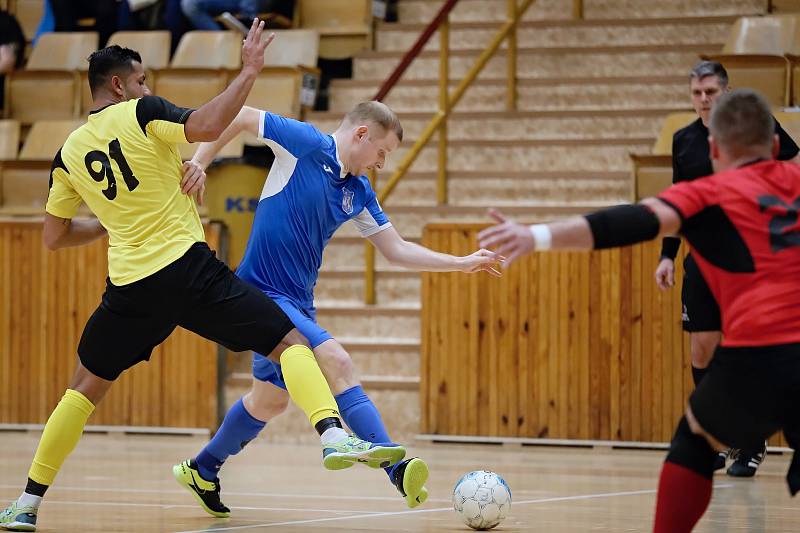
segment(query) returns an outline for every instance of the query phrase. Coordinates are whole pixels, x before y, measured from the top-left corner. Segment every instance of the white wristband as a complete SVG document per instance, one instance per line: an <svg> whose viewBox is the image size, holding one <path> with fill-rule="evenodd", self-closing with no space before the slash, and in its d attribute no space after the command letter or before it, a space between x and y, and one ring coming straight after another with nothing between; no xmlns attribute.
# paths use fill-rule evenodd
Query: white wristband
<svg viewBox="0 0 800 533"><path fill-rule="evenodd" d="M535 249L544 251L551 249L552 239L552 233L548 225L544 224L536 224L529 227L535 241Z"/></svg>

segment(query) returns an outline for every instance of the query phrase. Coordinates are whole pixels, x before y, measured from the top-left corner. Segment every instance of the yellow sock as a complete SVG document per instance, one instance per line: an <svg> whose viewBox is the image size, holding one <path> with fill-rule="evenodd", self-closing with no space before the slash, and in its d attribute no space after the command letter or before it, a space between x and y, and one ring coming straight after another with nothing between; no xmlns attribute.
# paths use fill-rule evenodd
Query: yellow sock
<svg viewBox="0 0 800 533"><path fill-rule="evenodd" d="M74 390L67 389L61 400L50 416L47 422L28 475L33 481L48 486L52 484L66 457L73 451L81 436L87 420L92 413L95 407L83 394Z"/></svg>
<svg viewBox="0 0 800 533"><path fill-rule="evenodd" d="M292 399L305 413L313 426L323 419L331 417L339 418L338 408L327 382L319 367L311 349L302 345L292 345L281 354L280 360L283 376L289 393Z"/></svg>

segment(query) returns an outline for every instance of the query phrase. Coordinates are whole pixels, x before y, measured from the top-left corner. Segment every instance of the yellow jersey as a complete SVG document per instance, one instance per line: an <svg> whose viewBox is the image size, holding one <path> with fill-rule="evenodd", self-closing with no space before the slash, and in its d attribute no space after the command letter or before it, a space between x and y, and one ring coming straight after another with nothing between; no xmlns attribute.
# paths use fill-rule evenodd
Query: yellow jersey
<svg viewBox="0 0 800 533"><path fill-rule="evenodd" d="M83 200L91 210L109 234L108 264L110 281L116 285L125 285L149 276L178 259L195 243L206 239L193 197L181 193L182 161L176 147L177 143L187 143L183 126L193 110L177 107L161 97L146 96L142 98L111 105L90 113L87 122L71 134L56 156L51 167L50 187L46 210L51 215L66 219L73 218Z"/></svg>

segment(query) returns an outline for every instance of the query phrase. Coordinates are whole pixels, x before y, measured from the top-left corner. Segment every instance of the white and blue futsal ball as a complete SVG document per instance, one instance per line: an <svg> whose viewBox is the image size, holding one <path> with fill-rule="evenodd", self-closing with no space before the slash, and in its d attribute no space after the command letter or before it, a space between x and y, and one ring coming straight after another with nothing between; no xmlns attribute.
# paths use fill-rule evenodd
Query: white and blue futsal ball
<svg viewBox="0 0 800 533"><path fill-rule="evenodd" d="M453 494L453 502L454 508L466 525L477 530L487 530L495 527L507 516L512 500L511 492L505 480L496 473L488 471L473 471L463 476L456 485Z"/></svg>

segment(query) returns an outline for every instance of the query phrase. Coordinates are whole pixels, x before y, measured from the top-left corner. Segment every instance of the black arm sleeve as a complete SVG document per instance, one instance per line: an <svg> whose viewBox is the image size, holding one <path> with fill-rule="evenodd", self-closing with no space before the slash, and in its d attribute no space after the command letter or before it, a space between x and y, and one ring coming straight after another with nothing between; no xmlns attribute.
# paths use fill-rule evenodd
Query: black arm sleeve
<svg viewBox="0 0 800 533"><path fill-rule="evenodd" d="M146 96L137 101L136 112L137 120L143 133L147 134L146 128L148 123L155 120L161 120L181 124L185 124L189 116L194 110L176 106L167 100L157 96Z"/></svg>
<svg viewBox="0 0 800 533"><path fill-rule="evenodd" d="M779 149L778 160L791 160L797 155L800 150L794 141L776 120L775 123L775 132L779 137L780 148Z"/></svg>
<svg viewBox="0 0 800 533"><path fill-rule="evenodd" d="M660 231L660 222L653 210L641 204L621 205L601 210L585 216L593 235L594 249L602 249L620 247L654 239Z"/></svg>

